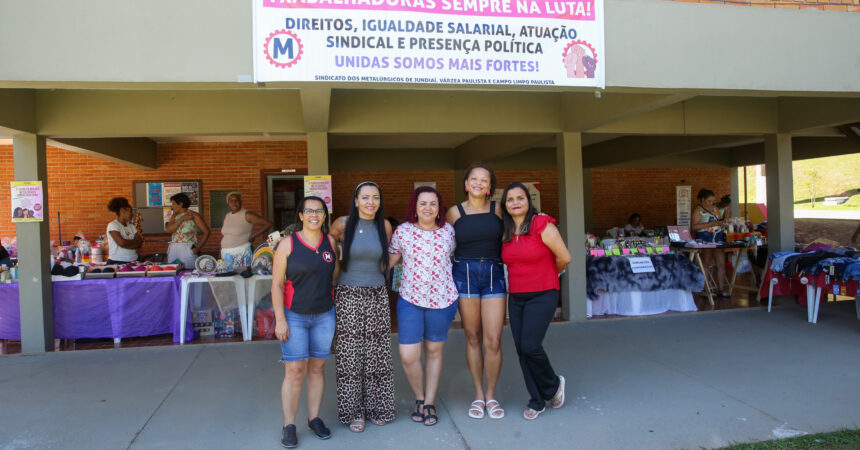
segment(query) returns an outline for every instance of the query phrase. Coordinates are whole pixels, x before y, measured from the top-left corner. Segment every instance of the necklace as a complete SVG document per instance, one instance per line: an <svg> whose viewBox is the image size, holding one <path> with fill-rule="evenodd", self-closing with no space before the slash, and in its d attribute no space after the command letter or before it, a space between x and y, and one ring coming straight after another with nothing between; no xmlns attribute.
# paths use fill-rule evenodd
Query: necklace
<svg viewBox="0 0 860 450"><path fill-rule="evenodd" d="M373 228L373 222L368 219L363 219L359 218L359 220L357 224L358 231L361 235L362 234L364 233L365 229L369 229ZM365 221L372 223L369 226L365 227L362 226Z"/></svg>

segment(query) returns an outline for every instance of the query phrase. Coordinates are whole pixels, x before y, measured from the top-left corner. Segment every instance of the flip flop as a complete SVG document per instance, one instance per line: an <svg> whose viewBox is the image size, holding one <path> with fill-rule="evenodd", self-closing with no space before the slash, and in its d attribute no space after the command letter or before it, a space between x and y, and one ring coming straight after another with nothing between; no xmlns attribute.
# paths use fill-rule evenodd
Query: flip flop
<svg viewBox="0 0 860 450"><path fill-rule="evenodd" d="M539 415L545 411L545 408L544 408L540 410L535 410L531 408L527 408L524 412L523 415L524 419L529 420L535 420Z"/></svg>
<svg viewBox="0 0 860 450"><path fill-rule="evenodd" d="M365 420L363 419L356 419L352 421L351 421L349 425L349 428L351 432L358 433L363 432L365 428Z"/></svg>
<svg viewBox="0 0 860 450"><path fill-rule="evenodd" d="M484 410L486 403L482 400L474 400L471 405L468 411L468 417L475 419L481 419L486 415Z"/></svg>
<svg viewBox="0 0 860 450"><path fill-rule="evenodd" d="M560 408L564 404L565 398L565 379L562 375L558 375L559 379L559 387L556 393L553 397L550 403L551 407L556 409Z"/></svg>
<svg viewBox="0 0 860 450"><path fill-rule="evenodd" d="M502 419L505 415L505 410L501 407L499 402L495 399L491 399L486 402L487 410L488 414L491 419Z"/></svg>

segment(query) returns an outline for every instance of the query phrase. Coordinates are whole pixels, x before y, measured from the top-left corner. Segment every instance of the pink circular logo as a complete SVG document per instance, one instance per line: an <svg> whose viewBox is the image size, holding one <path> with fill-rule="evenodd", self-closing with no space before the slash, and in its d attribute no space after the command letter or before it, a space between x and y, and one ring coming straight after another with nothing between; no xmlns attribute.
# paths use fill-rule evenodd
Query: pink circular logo
<svg viewBox="0 0 860 450"><path fill-rule="evenodd" d="M581 40L570 41L563 51L563 63L567 71L568 78L594 78L597 66L598 58L596 51L587 41Z"/></svg>
<svg viewBox="0 0 860 450"><path fill-rule="evenodd" d="M303 53L303 47L300 39L293 32L282 29L270 33L264 44L264 53L270 64L280 68L287 68L296 64L300 59Z"/></svg>

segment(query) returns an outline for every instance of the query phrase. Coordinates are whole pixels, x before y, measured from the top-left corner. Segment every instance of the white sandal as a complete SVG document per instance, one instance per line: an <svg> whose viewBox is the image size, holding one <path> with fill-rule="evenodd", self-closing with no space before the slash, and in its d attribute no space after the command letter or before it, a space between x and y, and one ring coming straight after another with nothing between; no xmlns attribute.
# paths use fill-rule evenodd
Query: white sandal
<svg viewBox="0 0 860 450"><path fill-rule="evenodd" d="M501 407L499 402L495 399L491 399L486 402L487 412L491 419L502 419L505 415L505 410Z"/></svg>
<svg viewBox="0 0 860 450"><path fill-rule="evenodd" d="M524 419L529 420L535 420L539 415L545 411L545 408L540 410L535 410L531 408L527 408L524 412L523 415Z"/></svg>
<svg viewBox="0 0 860 450"><path fill-rule="evenodd" d="M485 414L484 410L486 403L482 400L474 400L471 405L468 411L468 417L475 419L482 419Z"/></svg>
<svg viewBox="0 0 860 450"><path fill-rule="evenodd" d="M557 409L563 406L565 399L565 379L562 375L558 375L559 381L559 386L557 391L550 403L551 407Z"/></svg>

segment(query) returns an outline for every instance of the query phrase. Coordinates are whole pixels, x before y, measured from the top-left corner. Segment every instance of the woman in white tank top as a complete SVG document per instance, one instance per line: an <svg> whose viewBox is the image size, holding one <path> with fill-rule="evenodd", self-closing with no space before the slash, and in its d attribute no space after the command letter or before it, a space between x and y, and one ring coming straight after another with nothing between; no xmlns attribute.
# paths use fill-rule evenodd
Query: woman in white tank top
<svg viewBox="0 0 860 450"><path fill-rule="evenodd" d="M257 214L242 207L242 198L240 192L232 191L225 197L230 210L224 218L221 230L222 237L221 246L221 258L228 262L233 268L246 267L250 266L253 252L251 243L264 234L272 225L271 221ZM254 234L254 229L259 225L259 231Z"/></svg>

